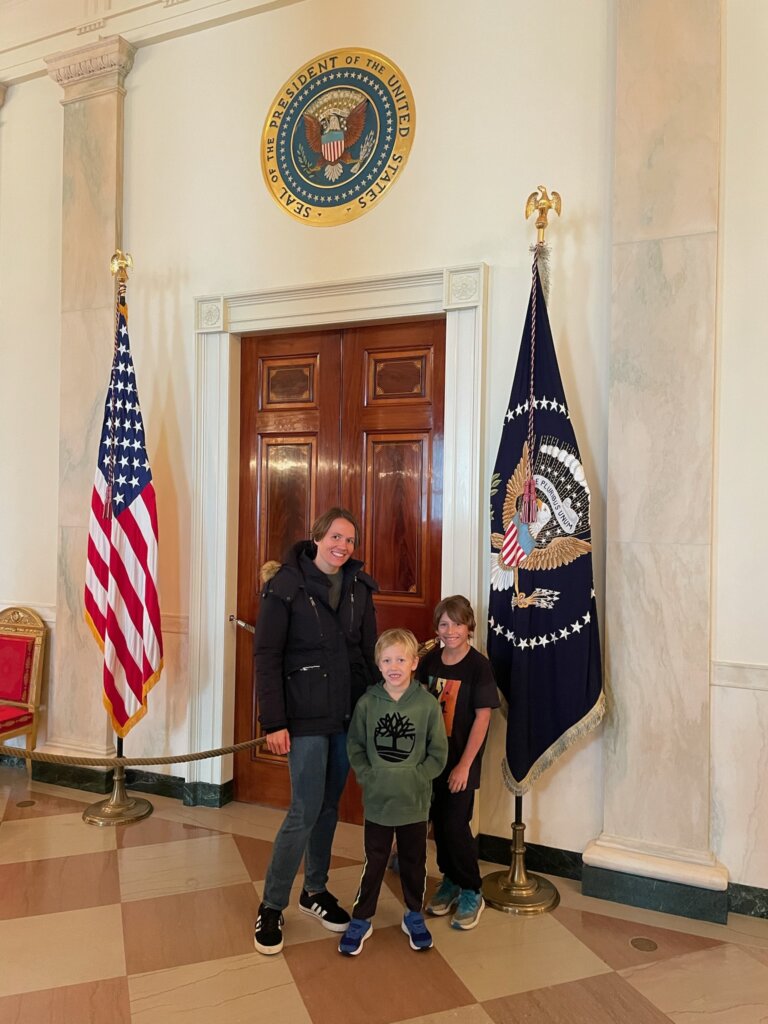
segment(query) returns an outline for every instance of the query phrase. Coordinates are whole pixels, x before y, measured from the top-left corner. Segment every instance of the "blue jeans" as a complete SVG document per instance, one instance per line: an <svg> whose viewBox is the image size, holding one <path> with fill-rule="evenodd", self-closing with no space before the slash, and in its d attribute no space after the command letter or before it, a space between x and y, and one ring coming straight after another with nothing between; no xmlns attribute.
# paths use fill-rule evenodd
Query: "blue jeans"
<svg viewBox="0 0 768 1024"><path fill-rule="evenodd" d="M292 736L288 759L291 782L291 805L273 844L273 851L264 886L263 903L281 912L289 903L291 889L303 857L305 861L305 888L312 894L326 889L332 846L338 815L338 804L345 785L349 769L345 732L328 736Z"/></svg>

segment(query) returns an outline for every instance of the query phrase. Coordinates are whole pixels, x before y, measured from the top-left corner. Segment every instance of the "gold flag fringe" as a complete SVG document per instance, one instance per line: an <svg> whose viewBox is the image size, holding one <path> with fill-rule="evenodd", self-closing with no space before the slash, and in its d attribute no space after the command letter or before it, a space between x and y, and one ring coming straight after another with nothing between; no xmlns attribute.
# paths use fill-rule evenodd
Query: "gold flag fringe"
<svg viewBox="0 0 768 1024"><path fill-rule="evenodd" d="M539 277L545 302L549 302L550 282L550 260L551 250L549 245L545 242L530 244L529 250L533 256L535 253L537 257L538 271Z"/></svg>
<svg viewBox="0 0 768 1024"><path fill-rule="evenodd" d="M589 712L569 729L538 758L522 781L518 782L512 775L506 757L501 761L502 775L506 788L517 796L525 794L545 771L569 748L598 725L604 716L607 707L604 689Z"/></svg>

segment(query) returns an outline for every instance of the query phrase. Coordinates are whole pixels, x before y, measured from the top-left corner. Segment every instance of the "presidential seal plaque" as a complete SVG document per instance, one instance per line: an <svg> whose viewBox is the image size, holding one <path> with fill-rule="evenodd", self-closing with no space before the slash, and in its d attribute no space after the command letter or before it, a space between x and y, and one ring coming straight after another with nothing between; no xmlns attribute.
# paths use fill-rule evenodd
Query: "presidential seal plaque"
<svg viewBox="0 0 768 1024"><path fill-rule="evenodd" d="M350 221L373 209L402 174L414 138L415 114L412 92L402 72L389 58L370 50L353 48L328 51L304 65L287 80L276 96L264 125L261 146L261 165L270 192L281 208L299 221L312 226L333 226Z"/></svg>

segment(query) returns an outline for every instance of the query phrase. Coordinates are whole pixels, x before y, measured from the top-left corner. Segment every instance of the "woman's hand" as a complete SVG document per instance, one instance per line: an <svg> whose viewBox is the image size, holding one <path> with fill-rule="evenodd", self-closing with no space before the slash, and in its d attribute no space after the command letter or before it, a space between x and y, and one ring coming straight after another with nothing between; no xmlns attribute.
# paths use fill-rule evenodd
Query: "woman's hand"
<svg viewBox="0 0 768 1024"><path fill-rule="evenodd" d="M274 754L283 755L287 754L290 750L290 737L288 729L283 729L266 735L266 744L269 751Z"/></svg>
<svg viewBox="0 0 768 1024"><path fill-rule="evenodd" d="M467 786L469 771L469 766L463 767L459 762L450 773L448 779L448 788L451 793L457 793L465 790Z"/></svg>

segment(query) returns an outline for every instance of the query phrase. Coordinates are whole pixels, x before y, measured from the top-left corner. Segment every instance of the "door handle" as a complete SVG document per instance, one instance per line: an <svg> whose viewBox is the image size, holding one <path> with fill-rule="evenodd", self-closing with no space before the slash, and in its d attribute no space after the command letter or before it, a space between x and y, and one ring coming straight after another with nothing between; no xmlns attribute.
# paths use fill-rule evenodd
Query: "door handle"
<svg viewBox="0 0 768 1024"><path fill-rule="evenodd" d="M237 627L244 629L252 634L255 634L255 626L241 619L237 618L234 614L229 614L229 621L234 623Z"/></svg>

